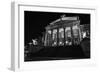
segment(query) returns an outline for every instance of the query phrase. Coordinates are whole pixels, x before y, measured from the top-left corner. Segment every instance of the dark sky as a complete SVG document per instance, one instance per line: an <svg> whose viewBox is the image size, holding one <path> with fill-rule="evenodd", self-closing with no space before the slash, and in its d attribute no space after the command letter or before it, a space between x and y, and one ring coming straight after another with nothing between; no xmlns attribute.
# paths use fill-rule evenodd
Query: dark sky
<svg viewBox="0 0 100 73"><path fill-rule="evenodd" d="M24 34L25 39L23 40L25 40L25 44L30 43L28 42L32 41L32 37L34 39L40 37L38 36L42 36L42 32L46 31L45 30L45 26L50 25L48 24L55 20L60 18L61 15L65 14L67 16L79 16L80 22L80 24L90 24L90 14L83 14L79 13L81 14L77 13L63 13L49 12L43 12L29 11L25 11L24 14L24 24L25 22L24 27L24 32L25 36Z"/></svg>

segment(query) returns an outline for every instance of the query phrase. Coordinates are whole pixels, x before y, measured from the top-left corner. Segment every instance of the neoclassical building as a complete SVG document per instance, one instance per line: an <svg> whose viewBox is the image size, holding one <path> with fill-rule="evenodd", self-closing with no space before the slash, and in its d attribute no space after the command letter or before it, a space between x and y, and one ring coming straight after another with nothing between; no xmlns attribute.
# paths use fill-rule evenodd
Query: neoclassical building
<svg viewBox="0 0 100 73"><path fill-rule="evenodd" d="M47 46L62 46L71 45L75 45L76 43L76 45L80 44L80 42L82 38L81 37L80 22L79 17L75 16L77 17L67 17L64 15L62 16L60 16L62 17L52 22L47 26L44 28L46 29L45 36L44 45Z"/></svg>

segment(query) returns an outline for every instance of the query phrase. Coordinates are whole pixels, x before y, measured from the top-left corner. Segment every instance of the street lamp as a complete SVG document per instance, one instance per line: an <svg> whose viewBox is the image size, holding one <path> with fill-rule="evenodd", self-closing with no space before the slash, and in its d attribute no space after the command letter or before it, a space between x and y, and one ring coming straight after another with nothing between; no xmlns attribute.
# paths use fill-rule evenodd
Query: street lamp
<svg viewBox="0 0 100 73"><path fill-rule="evenodd" d="M32 43L31 42L27 44L29 44L31 47Z"/></svg>

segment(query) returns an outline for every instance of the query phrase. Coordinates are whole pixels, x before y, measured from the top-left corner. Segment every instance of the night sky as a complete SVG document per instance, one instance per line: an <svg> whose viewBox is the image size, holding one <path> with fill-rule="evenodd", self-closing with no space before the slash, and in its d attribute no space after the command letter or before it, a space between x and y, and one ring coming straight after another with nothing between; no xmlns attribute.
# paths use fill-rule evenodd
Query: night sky
<svg viewBox="0 0 100 73"><path fill-rule="evenodd" d="M24 24L25 22L24 27L24 36L25 40L24 38L25 44L25 45L32 41L32 39L35 39L40 37L38 36L42 36L42 32L46 31L45 30L45 26L50 25L48 24L55 20L60 18L61 15L65 14L67 16L79 16L80 22L80 24L90 24L90 14L86 14L72 13L64 13L50 12L43 12L29 11L24 11Z"/></svg>

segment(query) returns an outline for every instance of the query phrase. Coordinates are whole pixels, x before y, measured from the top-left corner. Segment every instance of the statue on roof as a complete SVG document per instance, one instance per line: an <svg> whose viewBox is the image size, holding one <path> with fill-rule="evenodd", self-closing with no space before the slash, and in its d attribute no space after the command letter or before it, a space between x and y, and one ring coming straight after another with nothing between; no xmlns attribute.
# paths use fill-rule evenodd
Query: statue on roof
<svg viewBox="0 0 100 73"><path fill-rule="evenodd" d="M61 14L61 18L66 17L66 15L64 13L62 16Z"/></svg>

